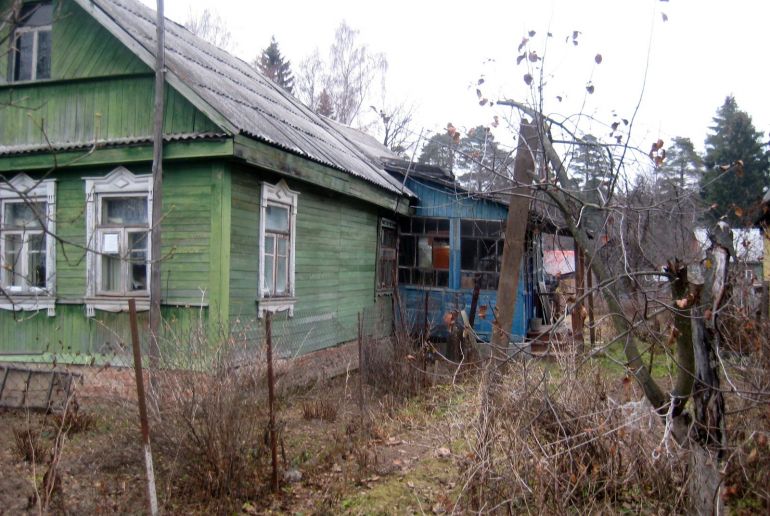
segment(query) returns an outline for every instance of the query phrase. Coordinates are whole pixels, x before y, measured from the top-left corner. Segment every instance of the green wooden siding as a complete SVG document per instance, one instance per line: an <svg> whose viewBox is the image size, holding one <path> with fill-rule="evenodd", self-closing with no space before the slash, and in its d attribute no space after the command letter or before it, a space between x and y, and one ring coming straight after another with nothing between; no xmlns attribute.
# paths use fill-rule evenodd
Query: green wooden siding
<svg viewBox="0 0 770 516"><path fill-rule="evenodd" d="M254 171L239 167L235 167L232 174L231 238L230 243L230 318L235 328L239 328L240 319L247 320L253 319L256 309L255 303L258 287L259 248L260 178Z"/></svg>
<svg viewBox="0 0 770 516"><path fill-rule="evenodd" d="M130 137L148 137L152 134L153 92L153 79L150 75L117 79L102 79L82 82L30 83L20 86L0 86L0 141L4 146L21 145L38 145L70 143L88 143L98 140L107 140ZM217 131L217 127L173 89L167 87L164 120L164 130L165 134Z"/></svg>
<svg viewBox="0 0 770 516"><path fill-rule="evenodd" d="M288 186L299 193L296 227L295 290L296 301L293 319L281 314L275 317L274 338L280 354L286 356L305 353L355 339L357 330L357 314L364 309L373 314L376 301L389 313L390 298L375 297L375 281L378 216L377 207L344 196L333 194L302 182L290 181ZM253 169L237 168L233 171L232 202L230 292L230 328L236 338L247 339L257 342L263 338L263 323L255 318L259 258L259 222L260 180L276 183L280 177L266 172L258 173Z"/></svg>
<svg viewBox="0 0 770 516"><path fill-rule="evenodd" d="M56 317L48 317L45 311L33 312L13 312L0 310L0 361L33 361L89 364L93 360L100 364L109 363L116 365L130 364L130 327L127 313L113 313L98 311L93 318L86 317L84 305L58 305ZM207 310L163 306L162 311L163 323L161 339L161 349L173 350L175 345L202 325L207 324ZM142 342L145 347L148 324L148 312L138 312L138 318Z"/></svg>
<svg viewBox="0 0 770 516"><path fill-rule="evenodd" d="M151 72L146 65L77 5L73 2L60 2L55 12L52 30L52 79L66 79Z"/></svg>

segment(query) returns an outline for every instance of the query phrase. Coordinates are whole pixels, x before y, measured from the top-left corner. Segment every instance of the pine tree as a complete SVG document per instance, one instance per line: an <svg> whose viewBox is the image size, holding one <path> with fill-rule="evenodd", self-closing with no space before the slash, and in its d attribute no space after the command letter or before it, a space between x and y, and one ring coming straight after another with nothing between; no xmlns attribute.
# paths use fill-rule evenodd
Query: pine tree
<svg viewBox="0 0 770 516"><path fill-rule="evenodd" d="M739 225L750 224L752 220L752 210L758 206L763 190L769 179L770 165L767 154L764 149L763 134L755 130L750 115L739 109L734 97L728 96L713 119L714 123L705 141L706 151L705 163L706 169L700 184L702 199L712 207L709 214L712 219L726 216L730 223ZM719 166L735 164L739 159L743 162L743 167L735 167L726 174Z"/></svg>
<svg viewBox="0 0 770 516"><path fill-rule="evenodd" d="M612 173L610 162L605 148L594 135L587 134L580 143L576 144L571 155L571 162L569 168L578 188L584 191L590 201L595 202L600 201L599 192L604 193L607 187L607 183Z"/></svg>
<svg viewBox="0 0 770 516"><path fill-rule="evenodd" d="M294 78L290 66L290 61L284 59L279 49L278 44L273 36L269 45L263 50L260 58L254 62L254 66L259 69L262 73L291 94L293 94L294 82Z"/></svg>
<svg viewBox="0 0 770 516"><path fill-rule="evenodd" d="M469 130L467 134L460 140L457 163L458 173L458 181L469 190L479 192L494 193L510 187L510 179L508 171L513 162L508 153L500 149L489 127L478 126Z"/></svg>
<svg viewBox="0 0 770 516"><path fill-rule="evenodd" d="M448 172L453 172L455 161L455 155L458 145L454 141L452 135L445 133L437 133L432 136L423 147L420 155L418 159L419 163L437 166Z"/></svg>
<svg viewBox="0 0 770 516"><path fill-rule="evenodd" d="M666 150L666 155L662 165L657 172L660 187L665 191L672 191L674 187L681 192L698 184L703 172L703 161L696 151L692 142L689 138L679 137L674 137Z"/></svg>

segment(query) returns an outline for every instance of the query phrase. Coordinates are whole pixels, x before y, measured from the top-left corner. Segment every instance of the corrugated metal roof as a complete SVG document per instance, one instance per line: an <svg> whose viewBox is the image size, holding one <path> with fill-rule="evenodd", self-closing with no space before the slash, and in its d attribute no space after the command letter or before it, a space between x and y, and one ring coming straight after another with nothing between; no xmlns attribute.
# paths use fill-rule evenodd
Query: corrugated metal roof
<svg viewBox="0 0 770 516"><path fill-rule="evenodd" d="M332 125L245 62L197 37L183 27L169 20L165 28L166 69L183 83L241 133L341 170L393 192L401 192L401 185L383 170L375 165ZM128 37L155 56L156 16L154 11L134 0L77 0L87 11L95 6L117 25L123 33L118 35L119 39ZM106 27L114 32L115 27Z"/></svg>
<svg viewBox="0 0 770 516"><path fill-rule="evenodd" d="M137 136L76 142L65 142L46 144L31 144L6 146L0 145L0 156L5 155L32 154L38 152L58 152L88 149L93 147L98 148L151 143L154 139L151 135L145 136ZM169 142L197 140L211 140L224 139L230 135L223 133L203 132L201 133L184 133L168 134L164 135L164 141Z"/></svg>

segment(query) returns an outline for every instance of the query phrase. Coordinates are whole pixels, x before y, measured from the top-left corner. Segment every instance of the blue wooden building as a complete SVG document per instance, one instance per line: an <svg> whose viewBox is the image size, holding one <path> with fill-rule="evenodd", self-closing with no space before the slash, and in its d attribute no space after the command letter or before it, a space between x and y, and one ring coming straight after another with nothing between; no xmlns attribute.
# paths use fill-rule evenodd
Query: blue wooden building
<svg viewBox="0 0 770 516"><path fill-rule="evenodd" d="M447 328L443 322L444 314L454 310L470 310L474 287L477 281L480 286L474 329L481 338L488 341L491 335L503 247L504 226L508 210L507 204L494 199L469 192L458 185L453 175L437 167L384 159L385 169L399 179L418 199L414 205L414 215L398 218L398 292L409 324L418 333L426 324L432 337L446 336ZM511 331L513 341L520 341L526 336L531 319L537 316L536 290L538 283L536 275L541 268L536 267L539 237L537 228L530 228L527 251L521 267L515 313Z"/></svg>

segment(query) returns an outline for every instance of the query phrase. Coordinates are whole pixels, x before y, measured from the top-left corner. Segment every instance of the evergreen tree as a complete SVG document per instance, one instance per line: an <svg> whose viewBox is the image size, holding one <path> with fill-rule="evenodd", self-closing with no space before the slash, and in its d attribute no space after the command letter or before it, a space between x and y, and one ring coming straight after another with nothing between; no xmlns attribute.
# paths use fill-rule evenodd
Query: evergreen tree
<svg viewBox="0 0 770 516"><path fill-rule="evenodd" d="M279 49L278 44L273 36L269 45L262 52L261 57L252 64L262 72L262 73L291 94L293 94L294 82L294 78L290 66L290 61L284 59Z"/></svg>
<svg viewBox="0 0 770 516"><path fill-rule="evenodd" d="M448 133L437 133L432 136L423 147L420 155L418 159L419 163L437 166L448 172L453 172L455 161L455 154L458 145L454 141L453 137Z"/></svg>
<svg viewBox="0 0 770 516"><path fill-rule="evenodd" d="M606 192L608 182L612 174L611 165L605 148L595 136L589 134L584 137L582 142L576 144L572 152L569 169L577 187L584 192L588 200L595 202L600 201L599 194Z"/></svg>
<svg viewBox="0 0 770 516"><path fill-rule="evenodd" d="M510 181L511 177L508 170L512 164L512 159L508 153L500 149L489 127L478 126L469 130L467 134L460 141L457 160L458 180L464 187L471 191L493 193L510 188Z"/></svg>
<svg viewBox="0 0 770 516"><path fill-rule="evenodd" d="M763 134L755 130L750 115L739 109L734 97L728 96L713 119L714 123L705 141L706 151L705 163L706 169L701 181L701 196L712 208L709 213L712 218L726 217L731 224L743 225L751 223L752 216L751 212L757 205L762 196L763 188L767 185L770 166L767 153L764 149ZM726 173L719 167L732 164L739 160L743 161L743 167L738 167Z"/></svg>
<svg viewBox="0 0 770 516"><path fill-rule="evenodd" d="M679 137L674 137L671 144L666 150L665 159L657 172L659 186L663 192L672 193L676 190L680 192L697 185L703 173L703 161L696 151L692 142L689 138Z"/></svg>

